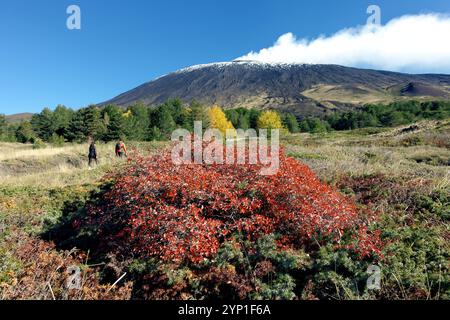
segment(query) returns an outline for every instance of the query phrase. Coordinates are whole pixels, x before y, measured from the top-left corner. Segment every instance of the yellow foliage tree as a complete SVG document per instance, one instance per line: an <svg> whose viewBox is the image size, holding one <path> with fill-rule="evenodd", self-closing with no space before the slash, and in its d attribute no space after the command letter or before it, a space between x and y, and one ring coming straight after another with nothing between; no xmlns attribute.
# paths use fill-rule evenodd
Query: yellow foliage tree
<svg viewBox="0 0 450 320"><path fill-rule="evenodd" d="M123 117L126 118L128 118L132 116L132 111L131 109L123 113Z"/></svg>
<svg viewBox="0 0 450 320"><path fill-rule="evenodd" d="M225 114L222 109L218 106L214 106L209 109L208 113L210 122L210 127L216 129L218 129L224 136L225 138L226 131L227 129L231 129L235 130L232 124L227 118Z"/></svg>
<svg viewBox="0 0 450 320"><path fill-rule="evenodd" d="M279 114L275 111L266 111L262 112L257 121L258 130L259 129L283 129L283 126L281 118Z"/></svg>

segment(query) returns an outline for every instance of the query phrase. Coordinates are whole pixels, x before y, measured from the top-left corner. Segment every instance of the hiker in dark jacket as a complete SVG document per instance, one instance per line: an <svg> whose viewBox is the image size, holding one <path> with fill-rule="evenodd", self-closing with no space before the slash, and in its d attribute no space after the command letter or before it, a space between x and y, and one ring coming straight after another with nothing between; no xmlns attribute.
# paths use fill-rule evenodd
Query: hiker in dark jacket
<svg viewBox="0 0 450 320"><path fill-rule="evenodd" d="M92 160L93 162L94 160L96 164L98 164L97 157L97 155L96 148L94 140L93 142L91 142L89 149L89 156L88 154L89 162L89 167L91 167Z"/></svg>

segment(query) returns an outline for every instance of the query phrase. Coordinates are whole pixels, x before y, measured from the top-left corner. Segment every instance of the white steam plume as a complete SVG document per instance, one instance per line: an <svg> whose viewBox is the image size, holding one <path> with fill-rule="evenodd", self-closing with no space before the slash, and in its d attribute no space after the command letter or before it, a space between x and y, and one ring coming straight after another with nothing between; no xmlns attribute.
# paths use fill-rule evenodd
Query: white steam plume
<svg viewBox="0 0 450 320"><path fill-rule="evenodd" d="M253 60L263 62L330 64L337 64L346 66L361 67L416 73L450 73L450 16L442 14L423 14L403 16L392 20L385 25L368 25L342 30L329 37L321 36L312 40L298 39L291 33L287 33L281 36L272 47L263 49L258 52L252 52L236 60Z"/></svg>

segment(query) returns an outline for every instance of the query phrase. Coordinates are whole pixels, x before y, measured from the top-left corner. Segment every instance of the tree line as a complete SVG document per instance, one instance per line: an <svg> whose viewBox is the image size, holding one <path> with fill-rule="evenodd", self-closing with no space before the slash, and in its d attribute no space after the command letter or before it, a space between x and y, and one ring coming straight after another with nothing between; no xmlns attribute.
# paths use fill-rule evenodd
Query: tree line
<svg viewBox="0 0 450 320"><path fill-rule="evenodd" d="M194 121L202 121L204 129L211 127L221 129L232 128L253 129L263 128L284 128L283 120L287 119L287 128L292 127L294 131L298 132L298 123L293 115L283 116L274 111L265 111L241 108L223 111L219 106L209 107L195 101L186 106L178 99L173 99L155 108L150 108L140 103L124 109L114 105L110 105L103 107L91 106L77 110L70 109L62 105L57 106L53 111L48 108L43 109L40 113L33 115L30 121L26 121L16 124L7 124L4 116L0 116L0 138L4 141L28 143L46 142L56 144L61 144L65 142L83 142L90 138L99 141L107 142L122 139L133 141L167 140L175 129L182 128L193 131Z"/></svg>
<svg viewBox="0 0 450 320"><path fill-rule="evenodd" d="M353 111L331 113L323 118L309 117L300 121L299 126L301 132L321 133L336 130L352 130L360 128L375 127L393 127L408 124L427 119L434 120L440 120L450 118L450 101L431 101L427 102L411 101L404 101L402 102L396 102L388 104L369 104L361 107Z"/></svg>
<svg viewBox="0 0 450 320"><path fill-rule="evenodd" d="M13 142L34 143L41 141L56 144L61 144L65 142L82 142L90 138L106 142L121 139L136 141L167 140L175 128L184 128L192 131L194 121L202 121L204 129L211 127L218 128L223 131L229 128L249 129L272 128L282 128L292 133L302 132L319 133L328 132L334 130L349 130L368 127L390 127L412 123L424 119L444 119L450 117L450 102L446 101L419 102L415 101L397 102L389 104L369 104L350 112L336 112L328 115L323 118L313 117L307 117L299 120L292 113L285 113L281 114L273 110L265 111L254 109L239 108L223 110L219 107L208 107L198 102L194 101L185 106L180 99L171 99L155 108L150 108L141 103L129 107L125 109L112 105L104 107L90 106L75 111L62 105L57 106L53 111L47 107L38 114L33 115L32 120L14 124L8 124L4 115L0 115L0 140Z"/></svg>

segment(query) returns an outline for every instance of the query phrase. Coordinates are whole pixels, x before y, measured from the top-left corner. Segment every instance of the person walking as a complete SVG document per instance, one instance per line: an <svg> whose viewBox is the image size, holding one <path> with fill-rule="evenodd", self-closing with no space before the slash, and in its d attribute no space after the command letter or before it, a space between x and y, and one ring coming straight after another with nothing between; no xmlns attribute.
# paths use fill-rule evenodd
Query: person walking
<svg viewBox="0 0 450 320"><path fill-rule="evenodd" d="M88 156L89 160L88 164L90 169L91 169L91 165L94 160L96 165L98 164L97 156L97 153L95 143L96 142L92 141L89 147L89 152Z"/></svg>
<svg viewBox="0 0 450 320"><path fill-rule="evenodd" d="M115 149L116 156L122 158L124 157L122 156L128 157L128 156L125 144L124 143L121 139L119 142L117 142Z"/></svg>

